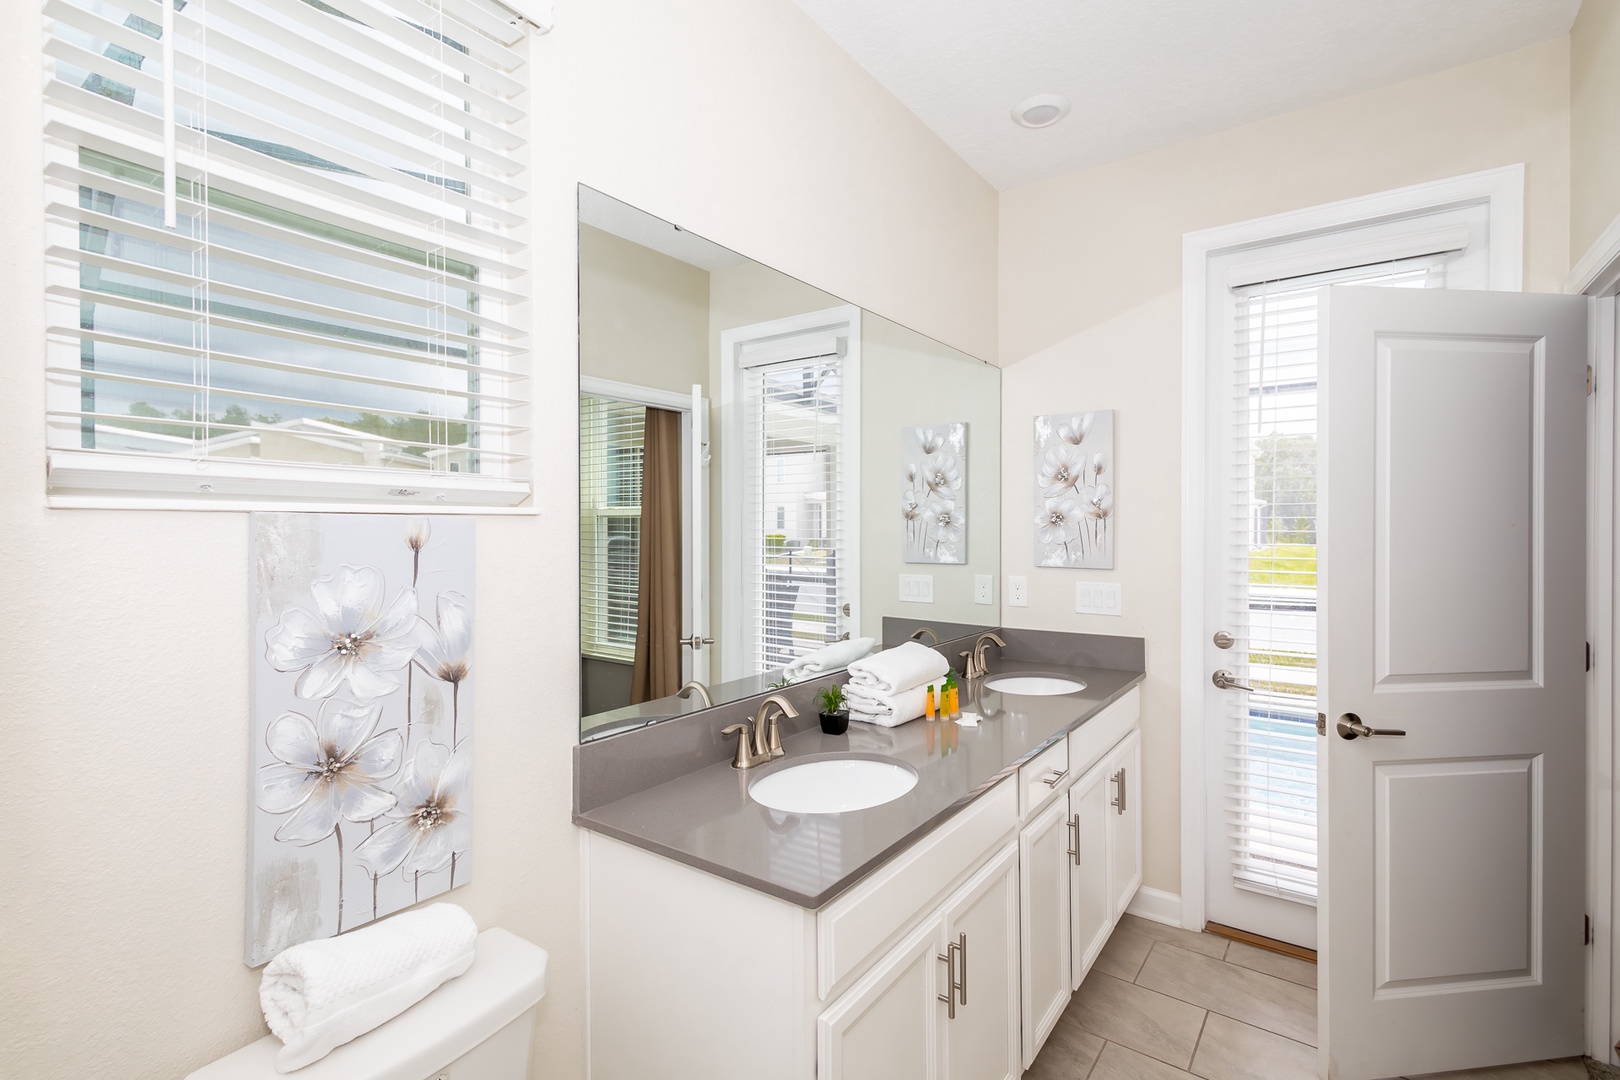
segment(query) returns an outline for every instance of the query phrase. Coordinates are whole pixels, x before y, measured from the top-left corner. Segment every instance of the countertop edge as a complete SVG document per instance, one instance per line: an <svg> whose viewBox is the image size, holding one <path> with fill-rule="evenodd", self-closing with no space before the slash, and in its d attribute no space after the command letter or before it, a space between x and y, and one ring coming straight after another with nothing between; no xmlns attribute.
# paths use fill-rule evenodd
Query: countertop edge
<svg viewBox="0 0 1620 1080"><path fill-rule="evenodd" d="M1145 681L1146 672L1136 672L1108 697L1091 705L1076 719L1041 742L1033 745L1020 757L907 833L820 893L813 895L795 893L735 869L669 846L624 828L593 819L590 811L573 813L572 820L575 826L631 845L695 869L812 911L819 911L885 864L906 848L1016 773L1024 764L1107 709Z"/></svg>

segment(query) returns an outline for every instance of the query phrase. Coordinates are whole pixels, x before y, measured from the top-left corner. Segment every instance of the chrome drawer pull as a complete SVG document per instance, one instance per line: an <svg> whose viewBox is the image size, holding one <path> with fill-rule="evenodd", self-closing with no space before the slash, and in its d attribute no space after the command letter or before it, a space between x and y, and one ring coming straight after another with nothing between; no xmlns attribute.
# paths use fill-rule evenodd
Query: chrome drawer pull
<svg viewBox="0 0 1620 1080"><path fill-rule="evenodd" d="M1068 852L1075 866L1081 865L1079 845L1079 822L1078 813L1070 817L1068 823L1071 839L1071 843Z"/></svg>
<svg viewBox="0 0 1620 1080"><path fill-rule="evenodd" d="M1068 774L1068 769L1058 771L1054 771L1051 775L1041 778L1041 782L1054 789Z"/></svg>

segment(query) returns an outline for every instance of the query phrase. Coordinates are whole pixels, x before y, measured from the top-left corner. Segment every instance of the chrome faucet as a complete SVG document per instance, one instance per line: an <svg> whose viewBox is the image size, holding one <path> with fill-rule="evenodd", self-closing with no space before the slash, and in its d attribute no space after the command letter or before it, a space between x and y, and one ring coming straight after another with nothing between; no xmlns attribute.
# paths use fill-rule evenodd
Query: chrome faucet
<svg viewBox="0 0 1620 1080"><path fill-rule="evenodd" d="M964 672L964 678L971 681L981 678L988 674L985 656L985 650L990 643L1003 648L1007 645L995 632L986 632L978 638L972 651L959 654L967 660Z"/></svg>
<svg viewBox="0 0 1620 1080"><path fill-rule="evenodd" d="M723 735L739 734L738 745L732 767L739 770L746 770L786 754L781 743L779 723L781 716L795 718L799 715L795 707L780 695L771 695L762 702L758 714L743 723L732 725L722 730Z"/></svg>
<svg viewBox="0 0 1620 1080"><path fill-rule="evenodd" d="M702 682L694 680L686 682L674 695L679 698L685 698L695 696L701 699L703 708L712 708L714 703L708 690Z"/></svg>
<svg viewBox="0 0 1620 1080"><path fill-rule="evenodd" d="M936 632L932 628L925 626L920 627L910 635L910 640L920 640L925 633L933 639L931 644L938 645L939 639Z"/></svg>

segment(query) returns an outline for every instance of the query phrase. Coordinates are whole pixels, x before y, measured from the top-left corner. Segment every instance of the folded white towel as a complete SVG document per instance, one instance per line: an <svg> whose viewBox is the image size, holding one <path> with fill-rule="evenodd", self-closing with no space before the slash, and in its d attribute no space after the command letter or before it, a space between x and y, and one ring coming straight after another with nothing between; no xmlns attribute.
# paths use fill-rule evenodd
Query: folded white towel
<svg viewBox="0 0 1620 1080"><path fill-rule="evenodd" d="M852 686L868 687L883 693L912 689L943 677L949 669L949 662L939 653L919 642L907 642L849 664L850 682Z"/></svg>
<svg viewBox="0 0 1620 1080"><path fill-rule="evenodd" d="M260 989L261 1006L271 1031L284 1043L274 1062L279 1073L297 1070L401 1013L449 979L465 973L473 962L477 926L460 906L442 903L396 916L339 937L311 941L285 949L266 965Z"/></svg>
<svg viewBox="0 0 1620 1080"><path fill-rule="evenodd" d="M791 681L845 667L871 653L876 645L876 640L870 636L846 641L840 641L793 661L786 666L784 676Z"/></svg>
<svg viewBox="0 0 1620 1080"><path fill-rule="evenodd" d="M844 689L849 707L851 720L886 727L893 727L906 723L923 715L926 701L926 687L916 687L891 693L878 692L868 687L857 687L852 684Z"/></svg>

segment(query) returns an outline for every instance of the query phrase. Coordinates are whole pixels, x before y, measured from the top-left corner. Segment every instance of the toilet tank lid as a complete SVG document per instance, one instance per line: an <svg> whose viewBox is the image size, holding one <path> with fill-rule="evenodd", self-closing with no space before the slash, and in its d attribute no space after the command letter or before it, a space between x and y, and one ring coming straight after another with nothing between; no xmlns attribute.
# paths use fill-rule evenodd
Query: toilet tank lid
<svg viewBox="0 0 1620 1080"><path fill-rule="evenodd" d="M474 963L464 975L445 983L409 1009L375 1029L332 1051L328 1056L291 1074L276 1073L273 1060L282 1043L271 1034L190 1074L186 1080L278 1080L286 1074L301 1080L421 1080L467 1053L538 1003L546 991L547 951L507 931L497 928L483 931L477 936Z"/></svg>

